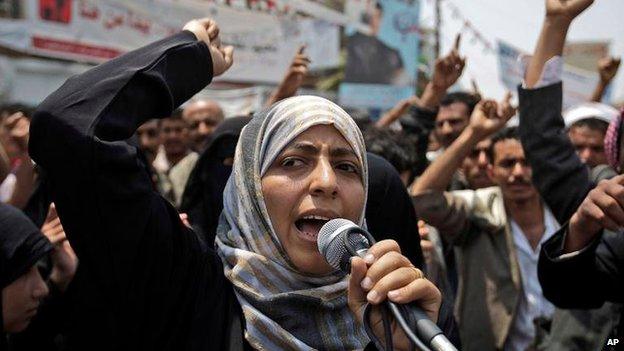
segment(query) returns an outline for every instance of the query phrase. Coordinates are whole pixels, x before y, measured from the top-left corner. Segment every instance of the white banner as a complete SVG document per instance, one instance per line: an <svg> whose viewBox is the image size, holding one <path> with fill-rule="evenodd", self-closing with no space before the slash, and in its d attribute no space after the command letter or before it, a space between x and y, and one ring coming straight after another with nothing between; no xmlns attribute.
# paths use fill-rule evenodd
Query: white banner
<svg viewBox="0 0 624 351"><path fill-rule="evenodd" d="M23 0L23 19L0 19L0 46L27 53L91 63L98 63L179 31L188 20L207 16L213 18L220 24L223 43L235 46L235 65L221 80L266 83L278 83L300 45L306 44L312 63L311 70L336 67L339 63L339 28L335 25L310 18L300 18L233 8L212 3L158 1L152 0L117 1L111 0L78 0L61 2L54 0Z"/></svg>

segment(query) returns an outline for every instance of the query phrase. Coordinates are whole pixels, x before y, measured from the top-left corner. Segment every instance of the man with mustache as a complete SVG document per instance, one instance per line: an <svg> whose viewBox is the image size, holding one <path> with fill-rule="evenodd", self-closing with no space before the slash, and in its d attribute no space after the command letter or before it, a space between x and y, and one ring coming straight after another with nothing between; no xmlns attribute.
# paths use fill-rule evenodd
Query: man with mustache
<svg viewBox="0 0 624 351"><path fill-rule="evenodd" d="M536 336L535 323L550 317L555 308L543 296L537 276L537 264L540 246L558 229L559 225L531 182L531 169L526 160L522 146L515 128L507 128L493 136L488 152L491 164L487 166L488 175L496 186L474 190L444 191L453 174L477 144L504 126L513 113L513 109L501 109L495 102L490 100L479 103L471 117L469 125L451 145L431 165L418 180L413 188L415 208L419 217L439 229L443 239L457 247L460 279L455 308L458 319L463 350L525 350L533 344Z"/></svg>

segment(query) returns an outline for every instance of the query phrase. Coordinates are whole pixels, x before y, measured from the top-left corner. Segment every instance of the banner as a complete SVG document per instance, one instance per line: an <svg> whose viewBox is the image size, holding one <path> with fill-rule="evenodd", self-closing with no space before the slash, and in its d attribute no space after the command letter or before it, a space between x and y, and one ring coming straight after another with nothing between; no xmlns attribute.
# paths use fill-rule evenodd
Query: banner
<svg viewBox="0 0 624 351"><path fill-rule="evenodd" d="M287 69L299 46L306 43L312 61L311 70L336 67L339 63L339 27L317 19L284 16L208 3L188 1L144 0L125 1L103 0L23 0L22 18L10 19L0 17L0 45L17 51L43 56L90 63L99 63L179 31L186 22L194 18L211 17L219 23L223 43L235 46L235 65L220 80L265 83L278 83Z"/></svg>
<svg viewBox="0 0 624 351"><path fill-rule="evenodd" d="M351 0L346 3L345 13L368 30L364 31L347 27L347 59L344 82L339 89L340 103L345 106L363 108L380 108L385 109L393 107L398 101L414 94L417 74L419 31L419 0Z"/></svg>
<svg viewBox="0 0 624 351"><path fill-rule="evenodd" d="M563 110L581 103L589 101L594 90L599 80L597 73L581 69L564 64L562 72L563 92ZM524 73L519 57L525 54L525 53L509 44L499 40L497 46L500 79L503 84L509 91L516 92L518 85L522 84Z"/></svg>

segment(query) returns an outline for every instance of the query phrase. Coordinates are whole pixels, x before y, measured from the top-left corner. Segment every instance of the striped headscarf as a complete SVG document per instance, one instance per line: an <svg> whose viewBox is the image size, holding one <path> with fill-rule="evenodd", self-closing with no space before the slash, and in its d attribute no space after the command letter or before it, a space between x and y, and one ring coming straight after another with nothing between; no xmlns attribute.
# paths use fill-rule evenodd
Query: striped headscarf
<svg viewBox="0 0 624 351"><path fill-rule="evenodd" d="M271 224L262 192L261 178L284 148L299 135L311 127L318 125L332 125L341 133L357 155L362 167L361 175L365 195L368 191L368 181L366 153L363 138L357 126L350 116L337 105L323 98L311 96L299 96L284 100L257 114L244 129L237 145L232 173L224 191L224 206L217 231L217 250L223 262L226 277L232 282L238 300L242 308L246 324L245 338L254 348L262 350L344 350L363 349L368 342L368 337L347 306L347 283L345 275L339 272L333 272L323 276L314 276L300 272L291 262ZM358 224L364 225L364 203Z"/></svg>
<svg viewBox="0 0 624 351"><path fill-rule="evenodd" d="M618 173L622 171L619 162L619 156L620 149L622 130L622 121L624 118L624 108L622 108L620 116L612 120L607 130L607 133L605 134L604 143L605 152L609 165L618 172Z"/></svg>

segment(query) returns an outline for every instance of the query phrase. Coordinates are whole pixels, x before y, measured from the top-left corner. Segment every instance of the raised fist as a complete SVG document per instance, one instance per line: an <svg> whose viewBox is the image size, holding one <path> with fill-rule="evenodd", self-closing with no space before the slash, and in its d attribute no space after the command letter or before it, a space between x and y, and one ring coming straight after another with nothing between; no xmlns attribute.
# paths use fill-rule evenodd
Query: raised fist
<svg viewBox="0 0 624 351"><path fill-rule="evenodd" d="M609 83L615 76L617 72L621 62L620 58L606 57L598 60L598 71L602 82Z"/></svg>
<svg viewBox="0 0 624 351"><path fill-rule="evenodd" d="M207 18L202 19L196 19L189 22L183 27L183 30L187 30L191 32L196 36L198 40L203 41L208 47L210 51L213 65L213 76L215 77L220 75L227 71L233 64L233 46L222 46L220 37L219 36L219 28L217 24L214 20Z"/></svg>

